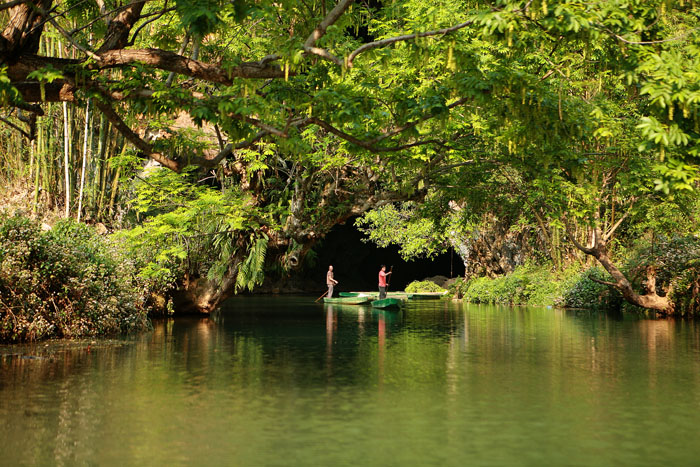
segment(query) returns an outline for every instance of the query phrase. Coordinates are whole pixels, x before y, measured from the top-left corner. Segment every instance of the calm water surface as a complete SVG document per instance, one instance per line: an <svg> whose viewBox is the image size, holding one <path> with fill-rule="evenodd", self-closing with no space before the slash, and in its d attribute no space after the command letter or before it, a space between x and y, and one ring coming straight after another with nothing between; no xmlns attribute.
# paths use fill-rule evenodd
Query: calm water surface
<svg viewBox="0 0 700 467"><path fill-rule="evenodd" d="M211 319L179 319L155 323L153 332L123 340L68 342L0 348L0 465L479 465L698 465L700 461L700 326L693 322L653 320L536 308L497 308L438 301L411 303L403 312L382 312L363 307L317 305L308 298L237 297Z"/></svg>

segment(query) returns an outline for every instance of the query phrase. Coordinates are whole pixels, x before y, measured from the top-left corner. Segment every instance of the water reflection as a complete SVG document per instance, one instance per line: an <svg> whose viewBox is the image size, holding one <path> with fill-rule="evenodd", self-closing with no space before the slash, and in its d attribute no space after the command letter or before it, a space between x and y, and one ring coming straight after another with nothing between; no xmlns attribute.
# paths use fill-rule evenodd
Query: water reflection
<svg viewBox="0 0 700 467"><path fill-rule="evenodd" d="M367 461L367 456L379 463L409 464L424 463L566 464L574 458L585 464L691 463L700 452L691 442L677 447L667 433L691 432L700 420L700 332L697 323L544 309L471 306L443 301L410 304L404 311L388 312L360 306L314 305L308 299L237 298L210 319L191 318L156 322L151 333L123 340L58 343L0 348L0 452L3 464L158 464L207 462L214 464L355 464Z"/></svg>

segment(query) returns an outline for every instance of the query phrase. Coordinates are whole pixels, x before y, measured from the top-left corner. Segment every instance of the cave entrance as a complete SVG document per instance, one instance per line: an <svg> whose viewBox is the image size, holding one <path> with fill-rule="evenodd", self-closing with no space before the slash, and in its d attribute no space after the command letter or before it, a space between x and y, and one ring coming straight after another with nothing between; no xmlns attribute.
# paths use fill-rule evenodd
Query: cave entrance
<svg viewBox="0 0 700 467"><path fill-rule="evenodd" d="M389 289L393 291L403 291L408 284L415 280L421 280L438 275L449 277L463 277L465 272L464 264L459 256L451 250L432 259L420 259L407 262L400 257L397 247L379 248L375 244L362 241L366 236L354 227L354 217L343 224L336 225L314 249L316 254L315 265L305 268L304 276L309 279L316 278L320 283L325 283L325 274L330 264L334 265L335 277L339 282L336 291L371 291L377 290L378 274L381 264L385 264L388 270L393 264L393 269Z"/></svg>

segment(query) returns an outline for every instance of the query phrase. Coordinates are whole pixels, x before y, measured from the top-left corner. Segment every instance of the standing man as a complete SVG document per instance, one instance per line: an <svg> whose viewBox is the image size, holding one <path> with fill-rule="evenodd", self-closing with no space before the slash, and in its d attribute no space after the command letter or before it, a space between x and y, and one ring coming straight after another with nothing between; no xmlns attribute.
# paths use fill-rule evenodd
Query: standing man
<svg viewBox="0 0 700 467"><path fill-rule="evenodd" d="M386 266L382 265L378 275L379 283L379 300L386 298L386 288L387 284L386 277L392 273L391 271L387 273L386 270Z"/></svg>
<svg viewBox="0 0 700 467"><path fill-rule="evenodd" d="M334 279L333 267L334 266L330 265L327 273L326 282L328 287L328 291L326 297L331 298L333 294L333 291L334 285L338 283L339 282Z"/></svg>

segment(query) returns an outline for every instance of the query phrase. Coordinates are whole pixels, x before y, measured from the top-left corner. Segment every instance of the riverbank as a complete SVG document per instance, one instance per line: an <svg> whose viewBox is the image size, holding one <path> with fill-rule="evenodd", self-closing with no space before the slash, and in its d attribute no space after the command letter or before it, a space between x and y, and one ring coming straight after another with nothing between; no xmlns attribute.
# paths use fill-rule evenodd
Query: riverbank
<svg viewBox="0 0 700 467"><path fill-rule="evenodd" d="M485 277L458 280L449 288L453 297L472 303L485 304L522 305L596 309L611 311L638 311L643 310L626 302L618 290L611 286L611 279L602 268L575 264L562 271L555 271L550 264L540 265L525 264L517 268L510 274L493 278ZM676 306L672 314L678 316L697 316L700 312L700 268L697 261L688 260L685 256L693 257L697 247L697 241L687 247L682 255L680 241L657 245L656 261L652 264L659 268L656 280L669 288ZM648 286L644 273L650 268L648 259L638 252L624 260L625 269L634 280L634 285L639 291Z"/></svg>

